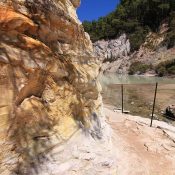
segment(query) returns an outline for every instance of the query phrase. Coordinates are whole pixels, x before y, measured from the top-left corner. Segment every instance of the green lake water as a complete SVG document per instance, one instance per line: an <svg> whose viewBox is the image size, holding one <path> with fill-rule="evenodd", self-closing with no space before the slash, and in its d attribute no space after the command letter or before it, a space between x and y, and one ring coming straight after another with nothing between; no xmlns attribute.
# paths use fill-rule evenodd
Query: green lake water
<svg viewBox="0 0 175 175"><path fill-rule="evenodd" d="M100 81L102 85L105 84L152 84L157 82L163 84L175 84L175 78L156 77L139 76L129 75L125 75L109 74L103 74L105 75L100 75Z"/></svg>

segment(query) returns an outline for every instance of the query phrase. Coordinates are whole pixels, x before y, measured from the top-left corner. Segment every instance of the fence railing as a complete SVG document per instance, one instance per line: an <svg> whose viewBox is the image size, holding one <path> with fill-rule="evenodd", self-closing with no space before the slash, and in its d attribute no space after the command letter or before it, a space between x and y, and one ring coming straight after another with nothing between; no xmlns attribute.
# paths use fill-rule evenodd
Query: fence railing
<svg viewBox="0 0 175 175"><path fill-rule="evenodd" d="M158 83L156 82L155 86L155 90L153 104L151 116L151 120L150 127L152 127L154 117L154 113L156 100L157 93ZM122 101L121 99L122 103L121 101L122 105L122 113L124 113L124 86L125 85L121 84L121 93L122 99L121 97Z"/></svg>
<svg viewBox="0 0 175 175"><path fill-rule="evenodd" d="M105 104L108 104L118 108L115 109L123 111L121 112L124 113L129 113L132 115L137 115L145 117L150 118L150 127L152 127L154 119L159 120L167 121L168 122L174 122L163 115L163 114L168 106L171 105L175 104L175 84L167 84L157 83L151 84L153 83L149 84L108 84L105 86L103 86L103 100Z"/></svg>

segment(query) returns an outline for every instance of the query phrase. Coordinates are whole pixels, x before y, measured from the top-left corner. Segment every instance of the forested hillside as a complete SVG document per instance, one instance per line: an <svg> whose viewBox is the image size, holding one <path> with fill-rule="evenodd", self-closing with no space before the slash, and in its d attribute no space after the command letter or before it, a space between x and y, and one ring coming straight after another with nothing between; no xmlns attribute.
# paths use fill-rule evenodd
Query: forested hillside
<svg viewBox="0 0 175 175"><path fill-rule="evenodd" d="M138 50L140 46L145 40L146 35L151 31L156 32L159 28L159 26L164 22L168 22L169 28L166 39L166 43L169 48L175 46L175 0L121 0L120 4L116 8L115 10L108 15L100 18L96 21L84 21L83 24L85 31L89 33L93 42L102 39L112 39L117 37L125 32L130 40L131 46L131 51Z"/></svg>

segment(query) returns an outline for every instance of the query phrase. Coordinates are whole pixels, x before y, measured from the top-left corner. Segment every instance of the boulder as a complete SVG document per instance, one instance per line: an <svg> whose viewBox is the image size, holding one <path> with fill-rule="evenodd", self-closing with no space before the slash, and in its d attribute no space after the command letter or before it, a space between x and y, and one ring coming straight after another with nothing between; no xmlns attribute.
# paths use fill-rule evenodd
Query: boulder
<svg viewBox="0 0 175 175"><path fill-rule="evenodd" d="M171 119L175 120L175 105L171 105L167 107L165 111L165 113L166 117Z"/></svg>

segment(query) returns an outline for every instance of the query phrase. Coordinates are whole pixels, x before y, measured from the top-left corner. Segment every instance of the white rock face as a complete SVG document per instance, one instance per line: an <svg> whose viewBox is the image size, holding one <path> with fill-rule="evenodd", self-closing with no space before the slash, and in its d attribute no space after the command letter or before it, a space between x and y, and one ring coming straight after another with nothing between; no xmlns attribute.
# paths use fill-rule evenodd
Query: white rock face
<svg viewBox="0 0 175 175"><path fill-rule="evenodd" d="M100 60L106 60L113 61L118 59L119 58L125 57L129 55L130 51L130 45L129 38L128 40L126 34L122 34L119 38L112 40L106 40L108 41L102 40L98 41L94 43L94 51L96 55L96 56L100 57Z"/></svg>
<svg viewBox="0 0 175 175"><path fill-rule="evenodd" d="M130 42L127 38L126 34L122 34L119 38L111 40L106 40L108 41L102 40L98 41L93 44L94 48L94 52L95 54L101 62L103 62L101 69L102 72L112 72L123 73L127 73L128 67L128 63L130 51Z"/></svg>

